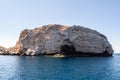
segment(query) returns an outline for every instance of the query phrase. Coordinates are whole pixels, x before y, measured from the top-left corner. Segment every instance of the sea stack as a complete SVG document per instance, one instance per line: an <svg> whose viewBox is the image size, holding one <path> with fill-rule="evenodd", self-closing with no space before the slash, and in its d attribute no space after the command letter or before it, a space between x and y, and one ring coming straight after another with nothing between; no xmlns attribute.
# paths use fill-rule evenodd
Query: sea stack
<svg viewBox="0 0 120 80"><path fill-rule="evenodd" d="M8 49L8 53L11 54L28 55L50 55L61 54L69 56L112 56L113 52L114 52L111 45L108 41L106 37L102 34L94 30L80 26L72 25L74 26L69 26L54 24L50 24L52 25L45 25L41 27L38 27L34 29L26 29L21 32L19 39L14 47Z"/></svg>

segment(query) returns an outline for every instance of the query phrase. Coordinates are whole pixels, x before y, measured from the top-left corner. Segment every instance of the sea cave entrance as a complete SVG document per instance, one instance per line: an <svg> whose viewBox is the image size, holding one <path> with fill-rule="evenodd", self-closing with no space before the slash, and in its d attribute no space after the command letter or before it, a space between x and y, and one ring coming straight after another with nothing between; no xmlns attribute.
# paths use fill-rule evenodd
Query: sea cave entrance
<svg viewBox="0 0 120 80"><path fill-rule="evenodd" d="M63 45L62 44L60 53L67 55L76 55L76 51L74 46L72 45Z"/></svg>

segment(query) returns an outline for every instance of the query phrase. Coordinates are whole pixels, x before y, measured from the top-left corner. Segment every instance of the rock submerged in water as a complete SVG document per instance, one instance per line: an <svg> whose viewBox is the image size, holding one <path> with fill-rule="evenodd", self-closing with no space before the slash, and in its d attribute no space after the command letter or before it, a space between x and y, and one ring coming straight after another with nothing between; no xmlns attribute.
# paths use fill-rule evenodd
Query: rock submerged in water
<svg viewBox="0 0 120 80"><path fill-rule="evenodd" d="M112 56L113 52L114 52L111 45L108 41L106 37L102 34L94 30L82 27L83 26L75 26L77 25L72 26L68 26L53 24L51 25L47 25L40 27L38 27L34 29L26 29L21 32L19 39L14 47L8 49L8 53L11 54L28 55L49 55L60 54L72 56Z"/></svg>

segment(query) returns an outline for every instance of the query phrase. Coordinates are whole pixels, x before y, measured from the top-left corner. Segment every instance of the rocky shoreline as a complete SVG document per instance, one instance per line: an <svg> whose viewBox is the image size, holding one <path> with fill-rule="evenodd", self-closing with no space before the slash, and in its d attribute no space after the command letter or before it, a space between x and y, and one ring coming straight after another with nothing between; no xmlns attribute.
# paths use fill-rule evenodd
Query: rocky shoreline
<svg viewBox="0 0 120 80"><path fill-rule="evenodd" d="M61 57L65 55L66 56L112 56L113 52L114 52L110 43L108 42L107 37L100 33L94 30L80 26L75 26L77 25L72 26L68 26L55 24L50 24L52 25L47 25L40 27L38 27L34 29L26 29L21 32L20 36L18 41L17 41L15 46L10 48L5 48L1 46L0 49L0 54L3 55L22 55L31 56L44 55L61 56Z"/></svg>

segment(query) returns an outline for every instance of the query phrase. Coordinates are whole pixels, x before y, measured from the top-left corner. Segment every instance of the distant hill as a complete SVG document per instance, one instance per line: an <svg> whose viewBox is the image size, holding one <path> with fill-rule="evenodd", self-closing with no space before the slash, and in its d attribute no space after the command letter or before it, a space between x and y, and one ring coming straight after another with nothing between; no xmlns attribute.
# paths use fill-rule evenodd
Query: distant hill
<svg viewBox="0 0 120 80"><path fill-rule="evenodd" d="M6 48L1 46L0 47L0 55L2 52L2 54L6 52Z"/></svg>

